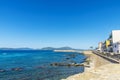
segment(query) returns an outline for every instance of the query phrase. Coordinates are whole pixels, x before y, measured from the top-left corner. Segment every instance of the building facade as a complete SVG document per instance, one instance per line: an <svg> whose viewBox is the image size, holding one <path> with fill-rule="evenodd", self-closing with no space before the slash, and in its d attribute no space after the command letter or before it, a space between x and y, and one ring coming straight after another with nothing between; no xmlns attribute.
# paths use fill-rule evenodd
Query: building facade
<svg viewBox="0 0 120 80"><path fill-rule="evenodd" d="M102 48L101 46L101 42L98 47L100 51L107 52L113 52L115 54L120 54L120 30L113 30L107 40L106 39L104 43L102 43Z"/></svg>
<svg viewBox="0 0 120 80"><path fill-rule="evenodd" d="M98 47L98 51L103 52L103 48L101 47L103 47L103 43L101 42L99 42Z"/></svg>

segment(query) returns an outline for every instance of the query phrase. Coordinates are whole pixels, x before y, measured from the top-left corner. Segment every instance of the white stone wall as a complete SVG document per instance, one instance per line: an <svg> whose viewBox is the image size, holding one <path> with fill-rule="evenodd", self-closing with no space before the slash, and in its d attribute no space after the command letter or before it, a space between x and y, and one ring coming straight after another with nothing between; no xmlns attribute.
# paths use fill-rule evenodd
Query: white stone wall
<svg viewBox="0 0 120 80"><path fill-rule="evenodd" d="M102 48L103 43L101 41L98 45L98 49L101 53L103 51Z"/></svg>

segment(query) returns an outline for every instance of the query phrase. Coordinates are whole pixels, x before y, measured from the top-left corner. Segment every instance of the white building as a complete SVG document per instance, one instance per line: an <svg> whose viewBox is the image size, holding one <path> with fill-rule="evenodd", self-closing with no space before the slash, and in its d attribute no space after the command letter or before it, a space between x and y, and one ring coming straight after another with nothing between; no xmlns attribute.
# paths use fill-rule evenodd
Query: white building
<svg viewBox="0 0 120 80"><path fill-rule="evenodd" d="M116 54L120 54L120 42L116 42L118 43L114 43L113 46L113 52Z"/></svg>
<svg viewBox="0 0 120 80"><path fill-rule="evenodd" d="M113 30L112 33L112 39L113 43L116 43L120 41L120 30Z"/></svg>
<svg viewBox="0 0 120 80"><path fill-rule="evenodd" d="M98 50L101 52L103 52L103 47L102 49L103 43L101 42L99 42L98 46Z"/></svg>
<svg viewBox="0 0 120 80"><path fill-rule="evenodd" d="M110 36L109 40L111 40L112 48L113 48L113 52L116 54L120 54L120 30L113 30Z"/></svg>

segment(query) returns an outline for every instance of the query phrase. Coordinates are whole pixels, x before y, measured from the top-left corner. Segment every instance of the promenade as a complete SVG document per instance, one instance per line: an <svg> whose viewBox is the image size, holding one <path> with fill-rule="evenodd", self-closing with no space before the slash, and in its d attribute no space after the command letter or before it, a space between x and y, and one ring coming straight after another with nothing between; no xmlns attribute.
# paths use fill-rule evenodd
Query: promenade
<svg viewBox="0 0 120 80"><path fill-rule="evenodd" d="M61 79L64 80L120 80L120 64L116 63L112 63L111 61L104 58L91 52L92 51L85 51L84 54L88 56L89 56L91 61L90 62L90 68L86 68L85 72L71 76L66 79Z"/></svg>

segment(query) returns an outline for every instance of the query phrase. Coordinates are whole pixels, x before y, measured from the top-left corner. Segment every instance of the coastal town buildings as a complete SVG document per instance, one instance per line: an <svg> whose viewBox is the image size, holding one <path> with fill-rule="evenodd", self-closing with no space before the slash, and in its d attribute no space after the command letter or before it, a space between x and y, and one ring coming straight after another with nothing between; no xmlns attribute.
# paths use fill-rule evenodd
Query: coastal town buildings
<svg viewBox="0 0 120 80"><path fill-rule="evenodd" d="M99 42L98 47L98 51L103 52L103 43L101 42Z"/></svg>
<svg viewBox="0 0 120 80"><path fill-rule="evenodd" d="M117 54L119 53L120 55L120 41L113 44L113 51L116 55Z"/></svg>
<svg viewBox="0 0 120 80"><path fill-rule="evenodd" d="M98 50L101 52L113 52L115 54L120 54L120 30L113 30L107 40L106 39L104 43L100 42L98 46Z"/></svg>

